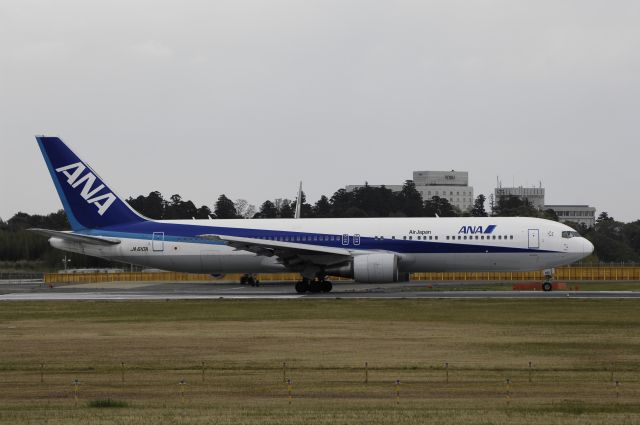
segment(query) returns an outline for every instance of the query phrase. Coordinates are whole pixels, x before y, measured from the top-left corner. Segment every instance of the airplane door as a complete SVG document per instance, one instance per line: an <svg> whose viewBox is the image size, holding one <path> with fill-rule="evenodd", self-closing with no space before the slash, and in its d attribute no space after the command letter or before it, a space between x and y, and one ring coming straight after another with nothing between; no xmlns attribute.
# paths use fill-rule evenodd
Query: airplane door
<svg viewBox="0 0 640 425"><path fill-rule="evenodd" d="M528 246L529 248L538 249L539 247L539 230L537 229L529 229L528 232Z"/></svg>
<svg viewBox="0 0 640 425"><path fill-rule="evenodd" d="M163 251L164 249L164 232L155 232L153 233L152 242L152 250L157 252L158 251Z"/></svg>

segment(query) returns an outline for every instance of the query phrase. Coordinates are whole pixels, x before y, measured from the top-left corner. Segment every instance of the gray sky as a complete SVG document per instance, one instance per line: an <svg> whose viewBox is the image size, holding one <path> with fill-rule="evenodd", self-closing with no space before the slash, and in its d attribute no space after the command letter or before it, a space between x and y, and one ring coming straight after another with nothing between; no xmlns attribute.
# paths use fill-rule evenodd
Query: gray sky
<svg viewBox="0 0 640 425"><path fill-rule="evenodd" d="M547 191L546 203L588 203L626 222L640 218L638 163L640 123L640 1L347 1L276 1L254 0L204 1L57 1L1 0L0 9L0 217L7 219L16 212L49 213L61 207L33 135L59 135L123 197L160 190L166 198L176 192L198 204L213 205L220 192L258 204L276 197L293 197L301 178L310 201L350 183L401 184L415 169L468 170L476 193L492 193L498 175L505 184L537 185L540 179Z"/></svg>

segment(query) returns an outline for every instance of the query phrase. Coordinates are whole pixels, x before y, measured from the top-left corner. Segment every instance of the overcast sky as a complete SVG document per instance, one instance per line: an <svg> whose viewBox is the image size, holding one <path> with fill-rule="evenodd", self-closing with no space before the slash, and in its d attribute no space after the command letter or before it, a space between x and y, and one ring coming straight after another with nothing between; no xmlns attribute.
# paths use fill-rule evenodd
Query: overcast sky
<svg viewBox="0 0 640 425"><path fill-rule="evenodd" d="M57 1L0 0L0 217L6 220L16 212L49 213L61 207L33 135L59 135L123 197L159 190L167 198L176 192L200 205L212 206L220 193L258 205L268 198L295 197L297 182L301 179L310 202L347 184L399 184L411 178L413 170L467 170L476 195L492 193L498 175L505 185L544 185L547 203L589 204L626 222L640 218L638 163L640 159L640 13L639 1L472 1L295 1L241 0L219 1Z"/></svg>

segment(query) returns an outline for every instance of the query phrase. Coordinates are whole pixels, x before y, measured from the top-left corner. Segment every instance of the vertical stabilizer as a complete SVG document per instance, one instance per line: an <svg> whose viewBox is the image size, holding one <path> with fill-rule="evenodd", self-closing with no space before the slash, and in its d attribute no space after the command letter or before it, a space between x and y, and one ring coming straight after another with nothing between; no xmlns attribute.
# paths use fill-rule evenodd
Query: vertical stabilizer
<svg viewBox="0 0 640 425"><path fill-rule="evenodd" d="M124 201L116 195L89 165L84 162L58 137L37 136L36 138L70 223L74 231L86 229L109 227L113 225L135 223L147 220L136 212Z"/></svg>

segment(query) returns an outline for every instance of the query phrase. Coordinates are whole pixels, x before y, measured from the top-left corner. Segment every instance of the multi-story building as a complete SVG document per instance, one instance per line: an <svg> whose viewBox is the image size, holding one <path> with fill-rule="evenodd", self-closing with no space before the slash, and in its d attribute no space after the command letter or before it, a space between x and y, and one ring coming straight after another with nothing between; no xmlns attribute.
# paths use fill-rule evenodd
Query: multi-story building
<svg viewBox="0 0 640 425"><path fill-rule="evenodd" d="M468 172L453 171L413 171L413 180L416 186L416 190L420 192L424 200L429 200L435 196L447 199L454 206L463 211L471 210L474 202L473 187L468 185ZM385 185L383 186L395 192L401 192L403 185ZM346 185L346 191L353 191L354 189L364 187L364 185ZM384 185L368 185L372 187L381 187Z"/></svg>
<svg viewBox="0 0 640 425"><path fill-rule="evenodd" d="M545 205L543 209L553 209L558 216L560 222L566 222L568 221L583 224L587 227L591 227L595 225L596 215L595 217L596 208L586 205Z"/></svg>
<svg viewBox="0 0 640 425"><path fill-rule="evenodd" d="M524 187L520 186L518 187L501 187L495 188L494 194L496 202L496 204L501 197L515 196L523 200L526 199L536 208L543 209L544 205L545 189L541 187Z"/></svg>
<svg viewBox="0 0 640 425"><path fill-rule="evenodd" d="M463 211L468 211L473 207L474 199L474 189L468 183L468 171L413 171L413 178L416 188L422 195L423 199L428 200L435 196L447 199L449 203Z"/></svg>

